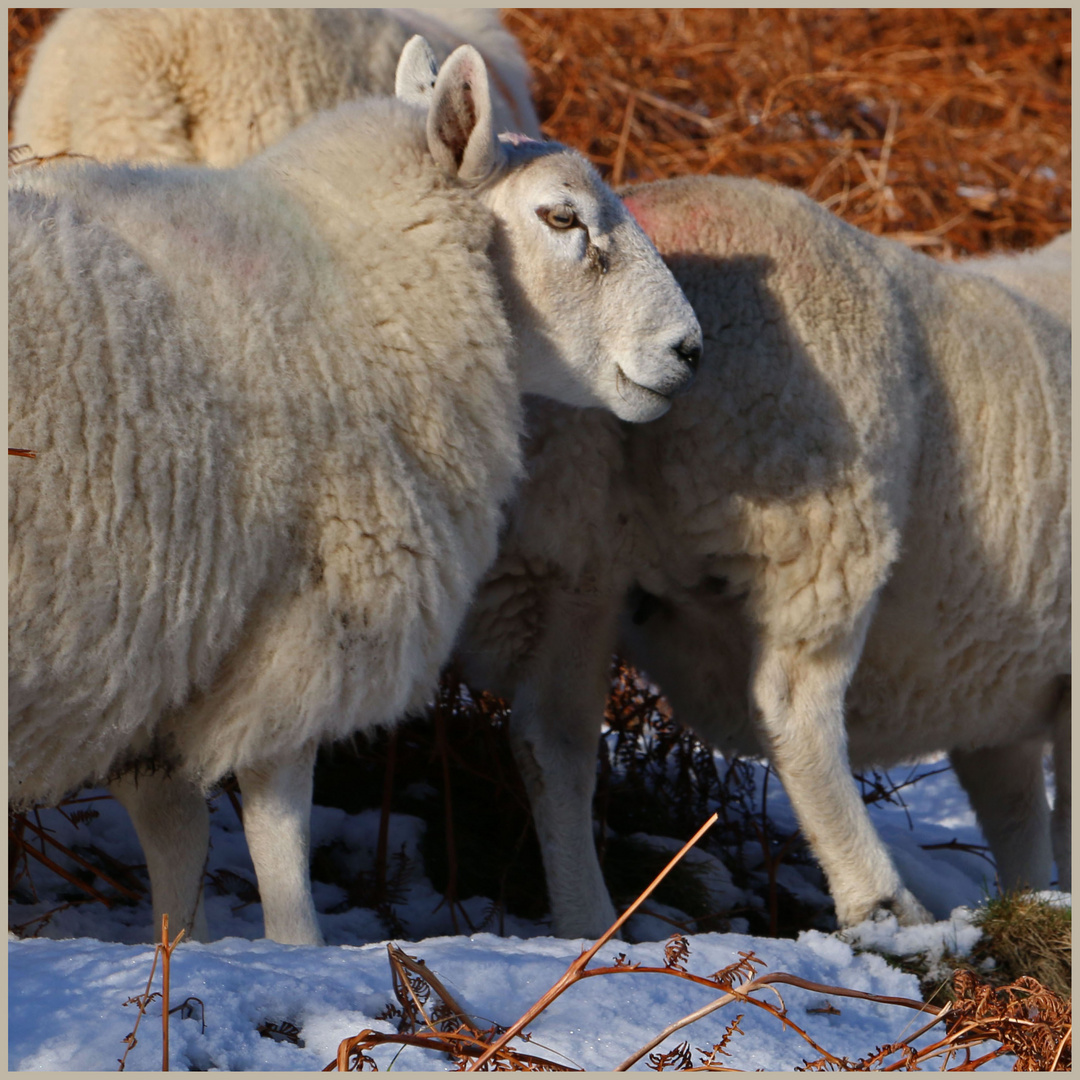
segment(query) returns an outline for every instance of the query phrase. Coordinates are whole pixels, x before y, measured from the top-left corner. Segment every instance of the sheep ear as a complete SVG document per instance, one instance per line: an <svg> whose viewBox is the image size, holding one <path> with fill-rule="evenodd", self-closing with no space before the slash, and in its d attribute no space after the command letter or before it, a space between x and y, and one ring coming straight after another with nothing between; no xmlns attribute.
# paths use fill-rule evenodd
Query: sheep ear
<svg viewBox="0 0 1080 1080"><path fill-rule="evenodd" d="M505 153L495 133L490 90L486 66L479 52L470 45L463 45L452 53L439 72L433 92L427 125L428 147L437 163L450 175L469 185L480 184L500 168L505 159Z"/></svg>
<svg viewBox="0 0 1080 1080"><path fill-rule="evenodd" d="M435 55L428 42L421 35L415 35L404 45L397 68L395 83L395 94L399 99L426 107L429 106L438 75L438 66Z"/></svg>

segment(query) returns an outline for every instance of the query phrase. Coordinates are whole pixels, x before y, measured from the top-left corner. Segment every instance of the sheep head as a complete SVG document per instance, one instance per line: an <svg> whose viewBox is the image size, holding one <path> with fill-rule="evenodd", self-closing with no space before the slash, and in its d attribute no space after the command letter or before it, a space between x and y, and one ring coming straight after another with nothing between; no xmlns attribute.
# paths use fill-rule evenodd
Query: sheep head
<svg viewBox="0 0 1080 1080"><path fill-rule="evenodd" d="M667 412L673 395L689 386L700 356L702 336L696 317L669 270L637 222L583 156L556 143L542 143L519 135L495 133L487 71L479 52L466 44L450 55L428 90L435 63L419 44L409 42L398 68L398 96L427 107L428 150L447 176L473 190L497 218L493 256L517 345L522 390L574 405L605 407L626 421L649 421Z"/></svg>

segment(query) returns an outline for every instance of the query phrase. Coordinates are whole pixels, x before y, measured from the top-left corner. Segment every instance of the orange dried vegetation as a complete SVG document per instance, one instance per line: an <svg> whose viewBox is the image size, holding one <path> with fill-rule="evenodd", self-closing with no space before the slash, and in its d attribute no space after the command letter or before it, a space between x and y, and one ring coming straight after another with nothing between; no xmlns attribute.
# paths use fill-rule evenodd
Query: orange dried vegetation
<svg viewBox="0 0 1080 1080"><path fill-rule="evenodd" d="M519 37L535 76L537 104L546 134L583 150L613 184L706 173L759 177L802 189L856 225L946 254L1043 244L1071 226L1071 12L1066 9L956 10L506 9L503 22Z"/></svg>

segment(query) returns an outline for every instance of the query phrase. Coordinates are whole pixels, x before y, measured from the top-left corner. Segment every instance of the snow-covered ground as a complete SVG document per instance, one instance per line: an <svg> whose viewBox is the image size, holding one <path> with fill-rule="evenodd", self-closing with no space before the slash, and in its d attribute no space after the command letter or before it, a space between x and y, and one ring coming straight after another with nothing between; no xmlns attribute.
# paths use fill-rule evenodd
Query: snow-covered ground
<svg viewBox="0 0 1080 1080"><path fill-rule="evenodd" d="M393 1032L393 1022L374 1019L393 998L384 924L374 911L348 906L344 888L316 883L315 896L329 949L283 946L261 939L261 907L208 887L207 909L213 944L181 943L172 960L171 1005L198 997L203 1006L174 1014L169 1028L172 1069L313 1070L330 1063L341 1040L366 1028ZM151 966L149 905L78 904L33 922L77 894L38 862L29 864L36 900L24 878L9 909L9 925L37 938L8 934L9 1069L115 1070L135 1021L135 1007L123 1003L143 991ZM501 932L454 936L450 913L421 871L418 847L424 822L397 813L391 817L389 851L411 854L402 900L393 907L406 935L395 939L411 955L422 958L472 1015L509 1025L551 985L580 952L583 942L552 939L545 924L505 915ZM882 923L845 936L885 951L910 952L916 946L966 953L978 935L959 906L979 904L993 881L991 864L973 852L923 845L983 843L965 797L949 771L904 788L906 807L876 804L870 812L910 886L942 923L904 935ZM674 977L623 974L589 979L573 987L530 1026L533 1053L592 1070L610 1069L670 1023L708 1003L714 992ZM918 981L833 935L811 930L792 940L714 933L689 935L689 970L707 976L751 950L773 971L787 971L813 981L894 996L920 998ZM820 995L780 986L790 1016L829 1052L855 1059L917 1027L918 1013L899 1007ZM762 1011L740 1007L742 1035L733 1037L725 1064L740 1069L789 1070L818 1055ZM57 811L42 812L40 822L67 846L99 848L128 865L143 861L124 812L109 799L82 805L100 812L94 820L73 825ZM313 821L313 846L330 844L359 870L370 867L379 823L376 810L355 815L316 806ZM225 882L254 878L236 815L224 796L215 802L209 875ZM610 963L620 951L632 962L661 966L670 924L645 915L630 922L631 945L615 941L602 949L595 963ZM151 1003L125 1068L158 1069L161 1058L160 1001ZM727 903L762 903L736 887L720 860L703 852L698 858L702 879ZM737 1012L730 1005L667 1040L661 1052L688 1037L692 1047L711 1047ZM822 899L820 876L814 867L782 866L780 883L809 904ZM409 1047L393 1063L394 1070L446 1070L447 1059ZM795 826L789 807L774 779L769 790L769 813L782 829ZM266 1023L295 1025L301 1044L259 1035ZM491 901L479 896L464 903L473 925L481 925ZM399 1048L388 1046L371 1053L385 1070ZM653 904L652 910L679 919L678 910ZM1003 1057L988 1068L1009 1069Z"/></svg>

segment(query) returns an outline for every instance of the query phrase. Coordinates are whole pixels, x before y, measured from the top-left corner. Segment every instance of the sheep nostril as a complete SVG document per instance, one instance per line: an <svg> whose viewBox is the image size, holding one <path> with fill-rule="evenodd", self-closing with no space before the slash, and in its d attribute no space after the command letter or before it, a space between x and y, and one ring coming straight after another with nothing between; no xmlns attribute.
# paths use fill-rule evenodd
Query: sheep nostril
<svg viewBox="0 0 1080 1080"><path fill-rule="evenodd" d="M682 360L685 361L692 370L696 370L700 360L702 351L701 346L694 338L686 338L679 345L675 346L675 350Z"/></svg>

